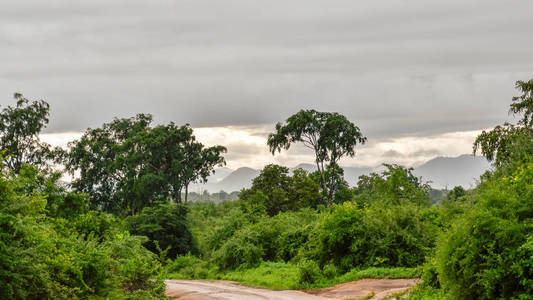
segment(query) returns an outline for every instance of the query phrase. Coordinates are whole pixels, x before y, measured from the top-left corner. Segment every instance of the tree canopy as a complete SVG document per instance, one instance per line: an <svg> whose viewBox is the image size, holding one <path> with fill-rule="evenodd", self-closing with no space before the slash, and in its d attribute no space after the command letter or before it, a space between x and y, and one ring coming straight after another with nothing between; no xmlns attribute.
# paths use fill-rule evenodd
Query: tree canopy
<svg viewBox="0 0 533 300"><path fill-rule="evenodd" d="M205 181L216 165L226 164L222 155L226 150L223 146L205 147L195 139L192 128L188 124L178 127L173 123L151 127L152 115L140 114L134 117L125 119L116 119L96 129L88 129L81 139L70 144L70 149L66 156L66 167L73 175L79 172L79 176L72 183L79 190L89 194L92 208L108 211L117 212L126 208L131 213L139 212L143 207L152 205L155 201L171 198L178 202L182 202L182 191L185 190L185 200L189 184L196 181Z"/></svg>
<svg viewBox="0 0 533 300"><path fill-rule="evenodd" d="M330 181L335 179L335 172L331 172L330 177L326 179L326 172L329 166L331 170L336 170L333 166L337 165L340 159L346 156L353 157L355 154L355 148L357 144L364 144L367 138L362 135L359 128L352 123L344 116L338 113L323 112L319 112L315 110L302 110L287 119L285 124L279 123L276 125L275 132L270 134L268 138L267 143L272 153L281 152L282 149L288 150L293 143L300 142L306 147L314 151L315 155L315 161L318 171L321 176L321 183L324 195L328 203L331 203L335 190L335 184Z"/></svg>
<svg viewBox="0 0 533 300"><path fill-rule="evenodd" d="M265 211L268 215L273 216L283 211L297 210L306 207L315 207L319 204L321 199L318 184L302 169L295 169L293 176L289 176L289 168L273 164L268 164L257 177L253 179L252 186L250 189L246 189L241 192L240 197L246 204L254 206L258 205L263 206ZM251 210L258 210L255 207Z"/></svg>
<svg viewBox="0 0 533 300"><path fill-rule="evenodd" d="M19 93L15 93L16 106L8 106L0 112L0 151L4 151L4 162L7 167L18 172L24 164L33 164L43 166L46 161L51 158L52 153L49 145L40 141L38 134L46 127L49 121L49 104L43 100L31 101Z"/></svg>

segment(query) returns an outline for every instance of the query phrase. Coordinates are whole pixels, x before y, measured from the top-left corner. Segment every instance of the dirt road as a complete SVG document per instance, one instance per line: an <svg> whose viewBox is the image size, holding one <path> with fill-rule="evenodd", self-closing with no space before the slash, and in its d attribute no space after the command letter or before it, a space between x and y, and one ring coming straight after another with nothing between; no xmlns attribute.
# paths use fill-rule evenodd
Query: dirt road
<svg viewBox="0 0 533 300"><path fill-rule="evenodd" d="M171 297L182 300L189 300L193 299L202 300L225 299L245 299L256 300L254 299L299 300L340 299L354 299L366 297L373 294L372 299L380 299L393 294L405 291L416 284L417 279L366 279L358 281L340 284L330 288L306 291L289 290L279 291L274 291L265 289L246 287L233 282L223 281L178 280L166 280L167 287L166 294Z"/></svg>

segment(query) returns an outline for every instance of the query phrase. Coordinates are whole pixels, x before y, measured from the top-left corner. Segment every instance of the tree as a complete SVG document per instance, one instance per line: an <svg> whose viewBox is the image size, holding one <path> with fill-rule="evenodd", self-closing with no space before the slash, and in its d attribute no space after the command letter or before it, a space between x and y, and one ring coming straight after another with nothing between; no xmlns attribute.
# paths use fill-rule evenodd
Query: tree
<svg viewBox="0 0 533 300"><path fill-rule="evenodd" d="M138 134L147 131L152 120L150 115L140 114L132 118L124 119L115 119L111 122L105 124L100 128L93 129L89 128L80 139L69 144L69 150L65 159L66 169L73 175L79 171L79 176L72 181L73 187L80 191L89 195L91 208L111 212L118 212L129 209L133 211L137 199L126 193L134 193L135 189L131 188L132 182L138 178L142 168L139 163L142 159L142 152L138 144L132 143L132 139Z"/></svg>
<svg viewBox="0 0 533 300"><path fill-rule="evenodd" d="M467 194L467 191L461 186L456 186L451 190L450 190L446 196L446 199L449 201L455 202L456 201Z"/></svg>
<svg viewBox="0 0 533 300"><path fill-rule="evenodd" d="M356 197L360 202L373 202L382 201L391 204L400 204L408 202L423 206L429 204L429 194L430 186L412 173L413 168L407 168L393 164L383 164L387 169L380 174L375 173L360 176L357 186L355 189Z"/></svg>
<svg viewBox="0 0 533 300"><path fill-rule="evenodd" d="M241 194L241 199L248 200L248 198L252 196L258 192L262 192L266 197L262 198L266 201L264 205L267 213L271 216L275 215L281 211L285 211L291 209L292 203L289 202L289 192L292 180L288 173L289 173L288 167L285 167L273 164L270 164L265 167L257 177L253 179L252 186L249 190L244 190Z"/></svg>
<svg viewBox="0 0 533 300"><path fill-rule="evenodd" d="M519 96L513 97L510 107L510 112L514 114L523 114L517 125L506 123L496 126L492 131L483 131L476 139L473 146L473 151L474 155L478 151L497 167L512 161L511 156L517 154L517 148L522 148L522 145L531 145L533 140L533 79L526 82L522 81L516 81L516 87L523 93Z"/></svg>
<svg viewBox="0 0 533 300"><path fill-rule="evenodd" d="M319 204L323 204L323 200L320 195L319 188L319 184L313 180L312 176L305 170L300 168L295 170L294 170L291 182L290 189L288 197L289 197L291 203L295 203L295 206L299 208L307 207L311 207L316 208Z"/></svg>
<svg viewBox="0 0 533 300"><path fill-rule="evenodd" d="M321 204L323 199L320 194L318 185L308 173L302 169L298 169L294 170L293 176L289 176L289 168L273 164L268 164L254 180L253 178L252 187L241 192L240 197L244 202L244 206L251 206L245 210L251 210L260 211L256 206L263 206L265 211L269 216L273 216L285 211L295 211L305 207L316 207Z"/></svg>
<svg viewBox="0 0 533 300"><path fill-rule="evenodd" d="M188 199L188 188L191 183L196 182L207 182L207 177L214 173L215 166L225 166L225 161L221 154L226 153L226 148L222 146L215 146L206 148L200 143L195 141L195 137L192 134L192 129L187 124L184 129L190 132L190 137L184 145L184 157L189 167L187 168L182 168L183 172L182 171L183 184L185 191L185 203Z"/></svg>
<svg viewBox="0 0 533 300"><path fill-rule="evenodd" d="M38 135L47 125L49 121L49 104L43 100L31 101L18 92L13 95L17 102L15 107L9 106L0 112L0 151L4 151L4 162L7 167L17 172L20 170L23 164L30 164L43 165L44 162L52 158L52 153L49 145L40 141Z"/></svg>
<svg viewBox="0 0 533 300"><path fill-rule="evenodd" d="M514 114L519 114L523 113L523 117L519 122L519 124L531 129L533 126L533 78L528 81L516 81L516 88L520 90L523 93L519 96L512 97L512 102L513 102L510 106L510 112Z"/></svg>
<svg viewBox="0 0 533 300"><path fill-rule="evenodd" d="M182 204L170 203L159 203L152 207L145 207L140 214L126 218L129 230L132 234L146 236L150 239L144 244L147 249L157 254L159 250L167 251L168 256L173 259L180 254L195 253L196 250L193 244L192 236L187 226L187 207Z"/></svg>
<svg viewBox="0 0 533 300"><path fill-rule="evenodd" d="M341 158L346 156L353 157L357 143L364 144L368 139L361 134L360 129L342 115L337 113L321 112L313 110L302 110L288 118L285 124L277 123L275 132L269 135L267 143L273 155L283 149L288 150L293 143L300 142L306 147L313 150L315 154L315 162L321 178L321 184L327 203L331 203L335 190L335 184L330 181L335 177L335 171L331 172L329 178L326 177L326 171L328 167L333 171Z"/></svg>
<svg viewBox="0 0 533 300"><path fill-rule="evenodd" d="M182 201L182 190L187 188L190 183L196 181L205 181L216 165L225 164L224 158L220 155L226 151L224 147L218 146L206 148L195 140L192 129L188 124L178 127L173 123L154 127L150 126L152 119L151 115L140 114L132 118L124 119L116 119L96 129L88 129L81 139L70 144L70 149L66 158L66 168L73 174L79 170L80 176L73 181L73 186L79 190L89 194L92 208L107 211L137 213L144 207L153 205L155 202L171 198L178 202Z"/></svg>
<svg viewBox="0 0 533 300"><path fill-rule="evenodd" d="M226 148L222 146L216 146L205 148L203 144L197 142L192 129L188 123L178 128L173 122L168 125L160 125L150 130L146 136L140 136L137 143L143 144L146 150L143 160L151 162L148 173L153 174L158 173L162 178L162 183L168 183L168 197L173 198L177 203L182 202L182 193L185 189L185 202L187 202L189 185L194 182L206 182L208 176L214 172L215 166L222 166L226 164L222 154L226 152Z"/></svg>

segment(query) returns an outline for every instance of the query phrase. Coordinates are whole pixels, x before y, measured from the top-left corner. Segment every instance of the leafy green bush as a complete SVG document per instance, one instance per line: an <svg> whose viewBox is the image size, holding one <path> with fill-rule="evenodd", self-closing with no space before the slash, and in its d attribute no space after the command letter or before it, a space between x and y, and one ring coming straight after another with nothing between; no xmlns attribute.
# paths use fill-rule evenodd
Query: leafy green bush
<svg viewBox="0 0 533 300"><path fill-rule="evenodd" d="M160 265L155 256L142 246L143 238L130 236L113 217L105 214L91 213L78 215L75 222L60 218L51 218L45 215L47 206L45 189L36 182L31 182L31 177L24 175L28 167L22 167L20 174L0 172L0 299L69 299L98 297L120 299L140 297L147 298L162 298L164 294L164 283L159 277ZM30 184L38 188L26 189ZM96 224L90 224L96 220Z"/></svg>
<svg viewBox="0 0 533 300"><path fill-rule="evenodd" d="M324 215L312 233L306 248L302 253L303 257L317 261L322 265L332 263L345 271L358 266L397 266L410 267L420 265L433 246L435 237L434 233L436 228L424 213L425 209L411 204L388 206L376 204L369 207L359 208L356 203L345 202L344 204L333 206L331 212Z"/></svg>
<svg viewBox="0 0 533 300"><path fill-rule="evenodd" d="M248 206L255 208L262 205L269 216L273 216L281 212L288 211L294 211L306 207L314 207L323 202L322 197L319 191L319 186L305 170L301 169L295 170L293 176L289 176L289 168L273 164L268 164L254 180L251 189L244 189L240 195L240 199L246 204L251 203Z"/></svg>
<svg viewBox="0 0 533 300"><path fill-rule="evenodd" d="M155 253L168 249L167 253L170 258L174 258L179 254L185 254L189 252L197 252L193 244L192 237L187 225L187 207L181 204L169 203L159 203L152 207L145 207L140 214L127 218L126 221L128 228L132 234L145 236L149 239L145 244L146 248Z"/></svg>
<svg viewBox="0 0 533 300"><path fill-rule="evenodd" d="M259 264L261 260L268 261L288 261L297 255L299 248L303 246L307 241L311 225L315 222L317 215L314 210L306 209L296 212L284 212L270 218L265 216L256 223L246 225L237 231L221 245L221 247L215 252L214 257L216 264L223 269L255 266Z"/></svg>
<svg viewBox="0 0 533 300"><path fill-rule="evenodd" d="M185 255L181 255L177 256L174 260L169 262L165 267L166 272L168 273L170 278L177 279L207 279L216 277L216 272L215 268L206 261L194 256L190 254Z"/></svg>
<svg viewBox="0 0 533 300"><path fill-rule="evenodd" d="M322 277L322 273L321 272L320 267L316 261L310 260L303 260L298 263L299 270L299 281L300 283L309 284L315 283L317 281Z"/></svg>
<svg viewBox="0 0 533 300"><path fill-rule="evenodd" d="M214 253L214 261L221 269L234 269L238 267L244 268L248 268L256 266L259 264L264 254L264 250L261 246L261 238L259 233L250 227L246 227L230 238Z"/></svg>
<svg viewBox="0 0 533 300"><path fill-rule="evenodd" d="M450 293L459 299L482 299L509 298L528 299L533 293L533 237L531 233L533 229L533 163L529 162L518 166L513 172L497 174L480 185L473 195L472 201L476 203L472 210L456 221L450 230L439 239L437 251L437 268L442 286Z"/></svg>
<svg viewBox="0 0 533 300"><path fill-rule="evenodd" d="M394 205L406 203L412 203L417 205L426 206L429 204L429 196L430 186L412 173L413 168L407 168L397 165L383 164L387 169L380 174L375 173L360 176L357 186L354 190L356 195L355 199L359 204L378 203L388 203Z"/></svg>

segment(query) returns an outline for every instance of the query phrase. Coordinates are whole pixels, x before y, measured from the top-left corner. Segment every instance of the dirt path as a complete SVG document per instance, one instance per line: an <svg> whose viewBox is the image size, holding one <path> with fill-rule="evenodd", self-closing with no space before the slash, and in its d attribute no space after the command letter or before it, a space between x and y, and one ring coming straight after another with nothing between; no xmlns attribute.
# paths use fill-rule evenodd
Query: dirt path
<svg viewBox="0 0 533 300"><path fill-rule="evenodd" d="M374 296L370 299L381 299L387 296L404 291L415 285L417 281L416 279L366 279L358 281L340 284L330 288L305 291L290 290L278 291L256 288L246 287L233 282L223 281L178 280L166 280L167 287L166 294L171 297L182 300L187 300L194 299L201 300L224 299L245 299L256 300L254 299L299 300L340 299L354 299L366 297L373 294Z"/></svg>

